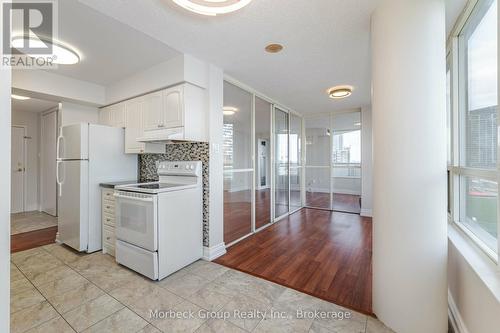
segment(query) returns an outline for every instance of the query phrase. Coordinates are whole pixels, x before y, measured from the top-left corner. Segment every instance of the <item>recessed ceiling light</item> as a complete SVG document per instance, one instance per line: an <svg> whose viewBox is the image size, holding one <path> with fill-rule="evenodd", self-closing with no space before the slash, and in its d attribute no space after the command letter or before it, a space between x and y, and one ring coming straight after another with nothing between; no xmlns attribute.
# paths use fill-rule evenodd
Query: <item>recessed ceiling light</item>
<svg viewBox="0 0 500 333"><path fill-rule="evenodd" d="M239 109L235 107L231 107L229 106L227 107L223 107L223 114L226 116L231 116L235 114L235 113L239 111Z"/></svg>
<svg viewBox="0 0 500 333"><path fill-rule="evenodd" d="M346 86L339 86L333 87L327 90L327 92L330 98L335 99L340 99L348 97L352 95L353 88L354 87L345 85Z"/></svg>
<svg viewBox="0 0 500 333"><path fill-rule="evenodd" d="M11 94L11 98L13 99L20 100L29 100L30 98L31 97L17 95L13 94Z"/></svg>
<svg viewBox="0 0 500 333"><path fill-rule="evenodd" d="M210 16L215 16L221 14L225 14L236 11L248 5L252 0L171 0L176 4L190 11L194 12L198 14Z"/></svg>
<svg viewBox="0 0 500 333"><path fill-rule="evenodd" d="M48 44L52 44L52 49L53 63L66 65L75 64L80 62L80 57L75 51L59 42L47 40L43 40L35 38L28 36L18 36L12 38L12 47L22 49L25 45L29 45L34 48L44 48ZM38 54L26 54L26 55L35 57L40 55Z"/></svg>
<svg viewBox="0 0 500 333"><path fill-rule="evenodd" d="M265 49L268 53L278 53L282 51L283 49L283 45L275 43L274 43L266 46Z"/></svg>

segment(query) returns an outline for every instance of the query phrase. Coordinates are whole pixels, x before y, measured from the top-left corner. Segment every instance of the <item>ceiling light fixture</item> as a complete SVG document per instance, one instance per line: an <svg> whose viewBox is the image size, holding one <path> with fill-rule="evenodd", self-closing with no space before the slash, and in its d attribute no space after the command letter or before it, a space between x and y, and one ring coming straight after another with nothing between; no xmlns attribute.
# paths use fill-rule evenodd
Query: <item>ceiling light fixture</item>
<svg viewBox="0 0 500 333"><path fill-rule="evenodd" d="M333 99L340 99L348 97L352 95L353 88L354 87L345 85L346 86L339 86L333 87L327 90L328 96Z"/></svg>
<svg viewBox="0 0 500 333"><path fill-rule="evenodd" d="M231 116L235 114L235 113L239 111L239 109L235 107L230 107L230 106L228 107L223 107L223 114L226 116Z"/></svg>
<svg viewBox="0 0 500 333"><path fill-rule="evenodd" d="M221 14L225 14L233 12L238 10L248 5L252 0L171 0L175 3L183 8L201 15L214 16Z"/></svg>
<svg viewBox="0 0 500 333"><path fill-rule="evenodd" d="M278 53L282 51L283 49L283 45L275 43L271 44L270 44L265 47L266 52L271 53Z"/></svg>
<svg viewBox="0 0 500 333"><path fill-rule="evenodd" d="M52 49L53 63L58 64L66 65L75 64L80 62L80 57L77 53L69 47L62 44L64 43L49 40L45 40L28 36L18 36L12 38L12 47L19 49L24 48L26 44L34 48L44 48L48 44L52 45ZM41 56L38 54L25 54L32 57Z"/></svg>
<svg viewBox="0 0 500 333"><path fill-rule="evenodd" d="M11 94L11 98L13 99L20 100L29 100L30 98L31 97L23 96L19 95Z"/></svg>

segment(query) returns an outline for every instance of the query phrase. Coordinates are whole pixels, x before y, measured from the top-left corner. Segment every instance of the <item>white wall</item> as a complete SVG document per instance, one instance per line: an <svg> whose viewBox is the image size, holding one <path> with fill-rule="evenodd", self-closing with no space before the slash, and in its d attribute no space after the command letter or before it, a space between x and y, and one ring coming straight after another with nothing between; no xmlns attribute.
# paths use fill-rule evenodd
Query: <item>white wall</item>
<svg viewBox="0 0 500 333"><path fill-rule="evenodd" d="M205 250L204 258L212 259L225 253L225 247L223 237L223 166L222 143L223 121L223 115L221 111L223 106L223 71L215 66L209 65L209 72L208 91L209 115L208 119L209 129L210 154L209 177L209 189L210 193L209 212L209 248Z"/></svg>
<svg viewBox="0 0 500 333"><path fill-rule="evenodd" d="M446 97L445 24L445 6L443 0L385 0L380 2L372 17L372 64L373 92L372 96L373 118L373 201L373 310L379 319L396 332L407 333L447 333L447 274L446 177Z"/></svg>
<svg viewBox="0 0 500 333"><path fill-rule="evenodd" d="M9 332L10 296L10 259L10 187L11 180L10 176L11 160L11 101L10 97L11 91L11 71L6 69L0 68L0 153L3 157L0 166L0 243L0 332ZM0 1L1 6L3 1Z"/></svg>
<svg viewBox="0 0 500 333"><path fill-rule="evenodd" d="M90 123L97 124L99 121L99 115L98 108L89 106L72 103L66 102L62 102L61 112L59 113L61 126L63 126L80 123Z"/></svg>
<svg viewBox="0 0 500 333"><path fill-rule="evenodd" d="M361 189L362 193L361 196L362 200L361 213L362 216L372 216L373 186L373 173L372 169L373 163L372 128L372 115L371 106L362 107L362 115L361 113L362 121L362 168L361 172L362 176L361 181Z"/></svg>
<svg viewBox="0 0 500 333"><path fill-rule="evenodd" d="M448 243L448 284L450 300L450 308L454 311L458 311L458 316L454 313L455 318L459 325L463 325L467 331L456 333L497 332L500 327L500 298L500 288L498 285L498 281L500 274L492 261L483 253L455 227L450 224L449 229L450 239ZM496 289L497 297L492 293L491 288ZM489 280L489 287L485 282Z"/></svg>
<svg viewBox="0 0 500 333"><path fill-rule="evenodd" d="M105 104L105 87L92 83L40 70L15 70L12 79L12 86L14 90L22 95L25 90L29 96L47 100L66 101L92 105L101 105Z"/></svg>
<svg viewBox="0 0 500 333"><path fill-rule="evenodd" d="M27 133L26 135L31 138L26 140L27 153L26 170L27 191L25 194L25 211L34 211L39 209L39 162L40 140L39 130L40 128L40 114L32 112L29 112L12 110L12 126L26 126Z"/></svg>
<svg viewBox="0 0 500 333"><path fill-rule="evenodd" d="M203 88L207 88L207 64L189 55L181 55L170 60L163 62L106 87L106 104L111 104L169 86L184 82L188 82Z"/></svg>

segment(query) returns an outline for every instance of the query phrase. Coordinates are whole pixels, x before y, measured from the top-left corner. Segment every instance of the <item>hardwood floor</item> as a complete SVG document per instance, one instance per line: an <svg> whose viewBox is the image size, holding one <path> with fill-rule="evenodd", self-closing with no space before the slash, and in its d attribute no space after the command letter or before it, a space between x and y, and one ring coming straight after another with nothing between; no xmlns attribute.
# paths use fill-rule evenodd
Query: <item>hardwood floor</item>
<svg viewBox="0 0 500 333"><path fill-rule="evenodd" d="M354 213L359 214L361 209L360 204L360 195L349 195L345 194L333 193L333 201L330 206L330 195L326 193L312 192L306 192L306 206L310 207L326 209L331 209L336 211Z"/></svg>
<svg viewBox="0 0 500 333"><path fill-rule="evenodd" d="M13 253L45 245L51 244L55 242L57 230L57 226L51 227L23 233L19 233L11 236L11 253Z"/></svg>
<svg viewBox="0 0 500 333"><path fill-rule="evenodd" d="M260 277L334 303L368 314L372 314L372 226L370 218L363 218L358 215L312 209L304 209L229 248L227 254L215 261L220 264Z"/></svg>

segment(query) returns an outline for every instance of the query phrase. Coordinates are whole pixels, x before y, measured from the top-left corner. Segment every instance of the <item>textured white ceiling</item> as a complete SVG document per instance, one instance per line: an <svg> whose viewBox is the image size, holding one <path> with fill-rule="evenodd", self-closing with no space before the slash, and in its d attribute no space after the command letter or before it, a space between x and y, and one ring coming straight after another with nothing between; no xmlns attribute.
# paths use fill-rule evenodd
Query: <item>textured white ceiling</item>
<svg viewBox="0 0 500 333"><path fill-rule="evenodd" d="M227 74L303 114L341 110L370 104L370 17L379 0L254 0L242 10L225 16L207 17L188 12L178 7L169 0L79 0L91 7L139 30L179 51L187 53L220 66ZM330 100L325 93L327 88L339 84L349 84L355 87L352 97L342 100ZM123 49L117 48L106 56L100 55L99 72L113 67ZM286 47L282 53L271 55L264 52L264 47L271 42L281 43ZM462 0L447 1L452 14L448 14L448 21L453 22L452 16L463 7ZM144 54L149 53L149 49L135 45L136 39L130 37L128 51L140 49ZM111 34L127 40L123 33L114 30ZM89 51L89 58L94 55ZM86 29L85 20L81 18Z"/></svg>
<svg viewBox="0 0 500 333"><path fill-rule="evenodd" d="M58 2L58 11L59 39L75 47L82 55L82 61L76 65L59 65L55 73L99 84L108 85L149 67L177 56L179 53L168 46L132 28L82 4L77 0L63 0Z"/></svg>

